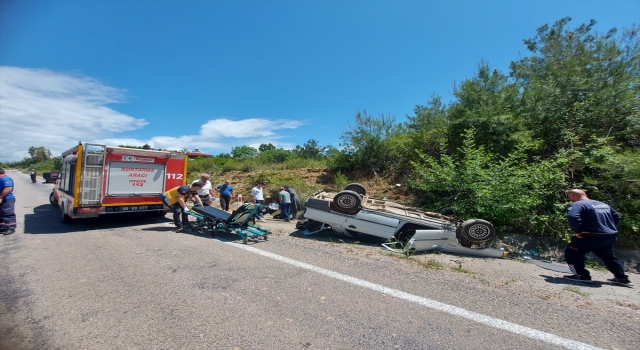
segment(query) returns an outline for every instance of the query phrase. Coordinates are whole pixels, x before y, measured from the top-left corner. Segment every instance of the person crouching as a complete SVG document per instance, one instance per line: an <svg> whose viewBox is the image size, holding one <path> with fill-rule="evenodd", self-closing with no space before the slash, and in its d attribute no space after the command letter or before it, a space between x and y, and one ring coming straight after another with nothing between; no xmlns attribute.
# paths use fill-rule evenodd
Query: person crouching
<svg viewBox="0 0 640 350"><path fill-rule="evenodd" d="M196 203L202 205L202 202L197 193L204 185L201 181L197 181L188 186L179 186L167 191L163 194L160 197L165 206L169 207L173 213L173 218L176 228L175 232L183 232L185 228L189 226L188 219L188 214L189 210L186 204L186 200L190 199Z"/></svg>

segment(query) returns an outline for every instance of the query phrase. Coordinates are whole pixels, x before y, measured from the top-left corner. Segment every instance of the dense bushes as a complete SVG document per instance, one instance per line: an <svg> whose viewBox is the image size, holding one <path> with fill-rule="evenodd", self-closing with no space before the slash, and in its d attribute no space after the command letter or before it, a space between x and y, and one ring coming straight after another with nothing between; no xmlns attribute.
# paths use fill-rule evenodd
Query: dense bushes
<svg viewBox="0 0 640 350"><path fill-rule="evenodd" d="M409 180L409 184L418 191L421 204L431 208L454 208L455 215L465 218L483 218L491 221L499 231L507 230L528 233L546 234L561 238L567 237L568 232L566 226L558 227L554 224L565 214L555 208L558 193L562 193L565 186L565 176L562 170L565 158L528 161L527 156L528 145L521 145L504 157L490 153L481 146L476 146L474 140L475 132L471 130L466 132L460 151L462 155L458 160L444 153L437 159L429 155L421 154L419 160L411 162L416 171Z"/></svg>

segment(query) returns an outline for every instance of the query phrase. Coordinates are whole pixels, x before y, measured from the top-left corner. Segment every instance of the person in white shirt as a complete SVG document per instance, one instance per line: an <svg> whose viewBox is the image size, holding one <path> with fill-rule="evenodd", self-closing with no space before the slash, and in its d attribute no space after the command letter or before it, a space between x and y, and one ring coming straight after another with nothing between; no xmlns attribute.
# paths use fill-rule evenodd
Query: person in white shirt
<svg viewBox="0 0 640 350"><path fill-rule="evenodd" d="M253 202L257 204L261 207L264 200L263 191L263 183L261 182L257 182L256 186L251 190L251 194L253 199ZM261 212L261 208L259 208L255 218L259 220L260 221L265 222L265 220L262 216L260 210Z"/></svg>
<svg viewBox="0 0 640 350"><path fill-rule="evenodd" d="M201 174L201 178L199 180L195 180L193 183L200 181L204 184L202 188L197 191L197 193L201 200L204 206L211 206L214 199L213 187L211 183L209 174L203 173L205 174Z"/></svg>

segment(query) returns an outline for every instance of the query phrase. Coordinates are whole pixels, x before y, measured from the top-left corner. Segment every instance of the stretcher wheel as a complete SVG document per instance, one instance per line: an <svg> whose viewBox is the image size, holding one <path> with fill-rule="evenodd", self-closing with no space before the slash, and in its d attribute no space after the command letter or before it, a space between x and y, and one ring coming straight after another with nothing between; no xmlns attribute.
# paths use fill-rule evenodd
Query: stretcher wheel
<svg viewBox="0 0 640 350"><path fill-rule="evenodd" d="M206 228L202 227L197 227L195 230L196 234L201 235L207 234L205 233L207 232Z"/></svg>

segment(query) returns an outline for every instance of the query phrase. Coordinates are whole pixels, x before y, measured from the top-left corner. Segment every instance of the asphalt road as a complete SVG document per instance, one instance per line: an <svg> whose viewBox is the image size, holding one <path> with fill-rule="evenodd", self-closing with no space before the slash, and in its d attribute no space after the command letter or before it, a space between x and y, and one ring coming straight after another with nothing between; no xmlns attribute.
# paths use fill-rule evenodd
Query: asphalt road
<svg viewBox="0 0 640 350"><path fill-rule="evenodd" d="M636 348L640 333L638 320L554 305L526 295L506 293L493 288L467 284L463 275L390 263L329 249L329 243L282 234L244 247L233 235L213 238L173 232L169 218L149 218L141 215L109 216L62 225L58 208L47 203L52 184L32 184L27 175L9 171L16 184L18 229L14 235L0 237L0 349L23 349L540 349L593 347L623 349Z"/></svg>

